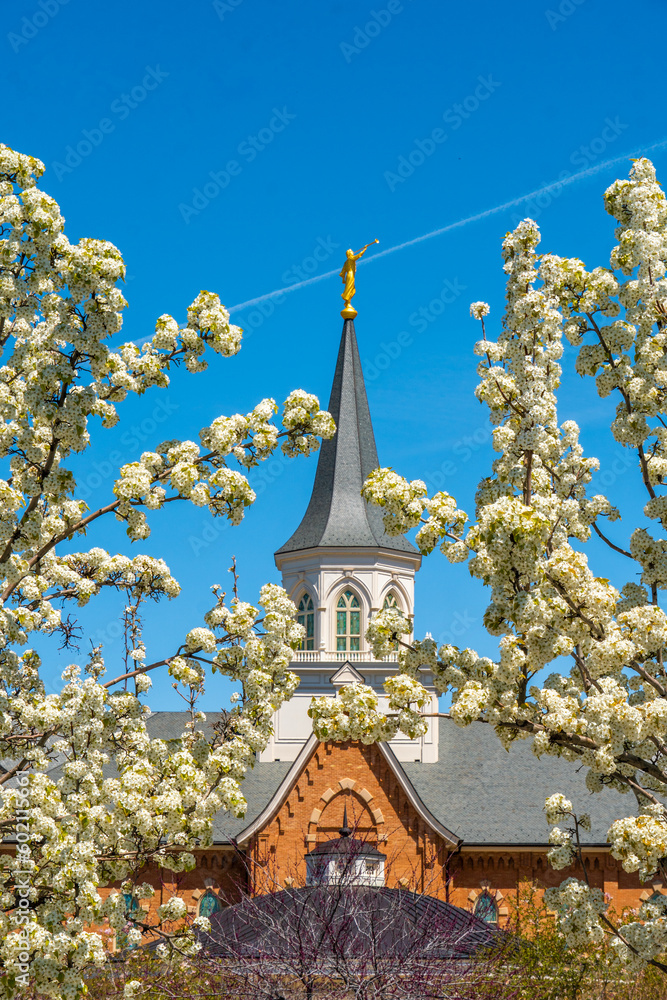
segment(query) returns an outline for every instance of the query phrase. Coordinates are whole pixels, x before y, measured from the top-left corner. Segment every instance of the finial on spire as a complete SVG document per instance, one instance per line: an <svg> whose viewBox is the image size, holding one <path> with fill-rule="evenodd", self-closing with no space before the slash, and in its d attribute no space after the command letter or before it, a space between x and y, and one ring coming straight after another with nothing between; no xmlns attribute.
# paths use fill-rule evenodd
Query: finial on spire
<svg viewBox="0 0 667 1000"><path fill-rule="evenodd" d="M339 829L339 833L342 838L346 838L350 836L352 831L348 826L347 815L347 808L345 803L343 821L343 826Z"/></svg>
<svg viewBox="0 0 667 1000"><path fill-rule="evenodd" d="M340 315L345 319L353 319L357 316L357 312L351 304L351 300L356 292L355 281L356 263L371 245L380 241L376 239L365 246L355 254L350 248L346 252L346 260L341 271L340 276L344 284L344 291L341 296L344 300L345 306Z"/></svg>

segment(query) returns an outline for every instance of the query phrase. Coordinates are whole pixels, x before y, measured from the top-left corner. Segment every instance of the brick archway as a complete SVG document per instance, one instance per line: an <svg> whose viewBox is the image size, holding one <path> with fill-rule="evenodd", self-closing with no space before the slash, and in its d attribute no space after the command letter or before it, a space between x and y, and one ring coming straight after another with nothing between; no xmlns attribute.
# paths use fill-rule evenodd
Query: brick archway
<svg viewBox="0 0 667 1000"><path fill-rule="evenodd" d="M335 798L346 793L351 792L360 802L363 808L370 816L376 832L378 842L385 841L387 837L384 831L384 817L380 808L374 808L372 804L374 797L365 787L360 787L358 782L345 776L339 780L335 787L328 788L320 797L319 803L312 811L308 823L308 830L306 836L306 844L314 844L317 840L317 833L322 815L325 809L331 802Z"/></svg>

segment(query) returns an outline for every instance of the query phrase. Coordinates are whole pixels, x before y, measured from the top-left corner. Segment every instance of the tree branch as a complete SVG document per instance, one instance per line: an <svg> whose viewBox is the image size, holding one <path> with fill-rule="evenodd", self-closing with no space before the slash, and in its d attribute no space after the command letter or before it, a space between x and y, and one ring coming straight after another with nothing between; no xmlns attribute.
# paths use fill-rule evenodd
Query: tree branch
<svg viewBox="0 0 667 1000"><path fill-rule="evenodd" d="M631 559L634 559L630 552L619 547L606 537L599 528L596 522L592 522L591 526L601 539L610 547L617 552Z"/></svg>

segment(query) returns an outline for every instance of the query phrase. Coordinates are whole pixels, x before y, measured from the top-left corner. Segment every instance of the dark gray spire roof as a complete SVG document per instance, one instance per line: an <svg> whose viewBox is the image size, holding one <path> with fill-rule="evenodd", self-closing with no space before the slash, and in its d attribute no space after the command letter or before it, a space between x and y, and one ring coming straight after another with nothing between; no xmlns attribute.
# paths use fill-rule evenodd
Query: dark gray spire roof
<svg viewBox="0 0 667 1000"><path fill-rule="evenodd" d="M334 418L337 428L334 438L322 443L312 495L304 517L296 531L276 554L323 546L380 547L415 554L417 550L404 536L389 537L384 531L381 508L367 504L360 494L363 482L379 464L353 321L345 320L328 409Z"/></svg>

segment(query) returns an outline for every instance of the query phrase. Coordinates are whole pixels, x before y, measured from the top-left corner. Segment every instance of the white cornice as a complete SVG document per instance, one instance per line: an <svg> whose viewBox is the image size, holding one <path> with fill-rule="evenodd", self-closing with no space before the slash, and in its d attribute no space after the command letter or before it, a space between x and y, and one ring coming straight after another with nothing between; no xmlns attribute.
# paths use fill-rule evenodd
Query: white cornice
<svg viewBox="0 0 667 1000"><path fill-rule="evenodd" d="M275 562L277 567L280 571L283 565L292 562L302 562L306 559L317 559L329 567L332 561L337 560L341 572L351 565L351 556L366 557L383 557L387 562L392 561L418 570L421 565L422 557L418 552L413 553L381 547L359 546L351 547L335 546L318 546L313 548L274 553Z"/></svg>

